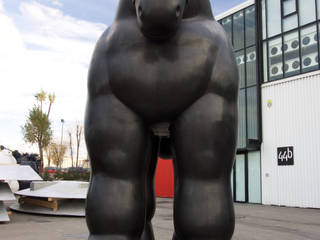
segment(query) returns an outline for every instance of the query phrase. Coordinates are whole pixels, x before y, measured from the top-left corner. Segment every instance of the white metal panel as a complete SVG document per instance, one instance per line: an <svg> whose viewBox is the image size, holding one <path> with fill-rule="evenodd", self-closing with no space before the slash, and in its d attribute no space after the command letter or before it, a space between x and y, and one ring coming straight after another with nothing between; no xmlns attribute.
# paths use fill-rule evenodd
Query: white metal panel
<svg viewBox="0 0 320 240"><path fill-rule="evenodd" d="M24 165L0 165L0 180L23 180L27 181L38 180L42 180L42 179L30 166Z"/></svg>
<svg viewBox="0 0 320 240"><path fill-rule="evenodd" d="M54 184L48 184L44 183L45 186L40 187L34 186L33 187L34 190L30 189L30 188L15 192L16 195L19 195L31 197L54 198L65 199L86 199L89 186L89 182L71 181L55 181ZM39 183L37 183L41 185L43 184Z"/></svg>
<svg viewBox="0 0 320 240"><path fill-rule="evenodd" d="M230 16L230 15L235 13L241 10L254 4L255 4L255 0L247 0L247 1L240 4L220 14L215 17L217 19L215 20L220 20L225 17ZM215 8L215 6L213 3L213 8Z"/></svg>
<svg viewBox="0 0 320 240"><path fill-rule="evenodd" d="M263 204L270 204L290 206L320 208L320 103L320 71L315 72L262 85L262 121L263 141L261 150L262 164L262 200ZM294 166L277 166L277 147L294 146Z"/></svg>
<svg viewBox="0 0 320 240"><path fill-rule="evenodd" d="M1 183L0 181L0 201L5 201L16 200L16 199L11 190L8 184L9 183Z"/></svg>

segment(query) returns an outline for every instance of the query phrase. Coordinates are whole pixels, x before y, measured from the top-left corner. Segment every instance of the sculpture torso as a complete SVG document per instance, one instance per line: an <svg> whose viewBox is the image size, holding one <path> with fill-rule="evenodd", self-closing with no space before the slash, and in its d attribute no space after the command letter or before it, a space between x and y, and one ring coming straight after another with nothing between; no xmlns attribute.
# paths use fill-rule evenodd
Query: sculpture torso
<svg viewBox="0 0 320 240"><path fill-rule="evenodd" d="M214 20L194 19L184 19L176 35L168 41L161 43L151 41L144 37L137 25L135 18L128 18L113 24L101 39L104 53L107 60L107 75L104 87L110 88L113 93L128 106L136 111L150 122L154 122L169 121L178 115L206 92L210 82L215 81L213 77L213 69L218 51L224 39L221 39L220 28ZM217 81L215 84L221 85Z"/></svg>
<svg viewBox="0 0 320 240"><path fill-rule="evenodd" d="M113 93L129 106L150 120L162 121L166 121L178 114L189 105L206 92L211 76L212 69L215 59L215 44L213 40L212 33L208 31L204 34L195 30L202 27L203 22L197 21L185 21L182 25L176 36L164 44L159 44L148 41L140 32L138 28L127 29L123 34L118 26L117 31L110 33L108 38L110 42L112 49L118 49L108 53L108 61L109 79L111 87ZM124 39L130 39L129 43L124 43Z"/></svg>

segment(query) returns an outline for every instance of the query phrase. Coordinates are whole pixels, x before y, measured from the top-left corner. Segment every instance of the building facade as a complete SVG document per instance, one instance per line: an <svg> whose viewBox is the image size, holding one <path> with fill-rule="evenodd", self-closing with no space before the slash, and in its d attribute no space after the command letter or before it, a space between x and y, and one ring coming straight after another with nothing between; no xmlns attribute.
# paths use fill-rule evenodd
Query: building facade
<svg viewBox="0 0 320 240"><path fill-rule="evenodd" d="M218 16L217 19L226 31L233 46L239 70L240 85L239 92L239 118L237 155L232 175L234 201L301 207L320 208L320 109L318 105L320 98L318 93L320 89L319 40L320 16L320 0L250 0Z"/></svg>

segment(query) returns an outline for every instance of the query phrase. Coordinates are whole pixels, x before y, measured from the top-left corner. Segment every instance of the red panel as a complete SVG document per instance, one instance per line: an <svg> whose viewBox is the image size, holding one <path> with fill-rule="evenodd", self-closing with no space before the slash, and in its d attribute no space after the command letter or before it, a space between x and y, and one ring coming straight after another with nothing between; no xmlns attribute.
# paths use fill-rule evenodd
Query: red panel
<svg viewBox="0 0 320 240"><path fill-rule="evenodd" d="M159 197L167 197L172 198L174 194L174 177L173 164L172 160L164 160L160 158L159 157L155 176L155 184L156 196Z"/></svg>

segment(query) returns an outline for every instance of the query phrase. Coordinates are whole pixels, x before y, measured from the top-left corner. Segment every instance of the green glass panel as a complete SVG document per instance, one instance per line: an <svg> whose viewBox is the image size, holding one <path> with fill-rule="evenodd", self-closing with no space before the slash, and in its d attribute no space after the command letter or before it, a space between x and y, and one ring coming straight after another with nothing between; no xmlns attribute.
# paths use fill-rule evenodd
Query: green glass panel
<svg viewBox="0 0 320 240"><path fill-rule="evenodd" d="M260 156L260 152L249 152L248 155L248 191L249 197L248 201L251 203L261 203L261 177Z"/></svg>
<svg viewBox="0 0 320 240"><path fill-rule="evenodd" d="M245 202L245 180L245 156L242 154L236 156L236 163L235 167L236 175L236 201Z"/></svg>
<svg viewBox="0 0 320 240"><path fill-rule="evenodd" d="M241 148L245 148L246 146L246 115L245 106L246 108L245 99L245 89L243 89L239 91L238 104L238 140L237 142L238 146L236 147Z"/></svg>
<svg viewBox="0 0 320 240"><path fill-rule="evenodd" d="M244 15L243 11L239 11L233 15L233 45L235 50L243 49L244 47Z"/></svg>
<svg viewBox="0 0 320 240"><path fill-rule="evenodd" d="M312 71L318 69L318 40L316 24L308 27L301 29L300 36L301 47L302 67L302 72L307 72Z"/></svg>
<svg viewBox="0 0 320 240"><path fill-rule="evenodd" d="M307 24L316 20L315 1L316 0L298 0L299 2L299 16L300 26Z"/></svg>
<svg viewBox="0 0 320 240"><path fill-rule="evenodd" d="M248 139L258 139L258 106L257 91L257 87L255 86L247 89L247 107L248 135Z"/></svg>
<svg viewBox="0 0 320 240"><path fill-rule="evenodd" d="M255 7L254 5L250 7L248 7L245 11L245 26L246 42L246 46L251 46L255 44L256 38L256 34L255 29L256 25L255 12Z"/></svg>
<svg viewBox="0 0 320 240"><path fill-rule="evenodd" d="M247 87L256 85L257 83L257 66L256 55L257 57L256 51L256 47L251 47L246 50L246 71L247 79L246 77Z"/></svg>

